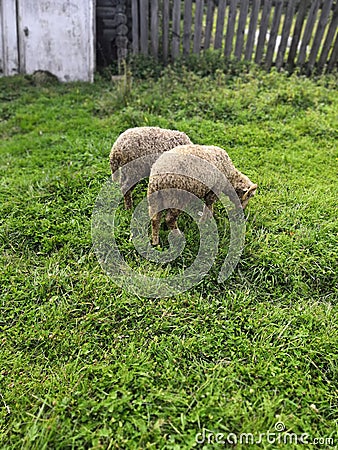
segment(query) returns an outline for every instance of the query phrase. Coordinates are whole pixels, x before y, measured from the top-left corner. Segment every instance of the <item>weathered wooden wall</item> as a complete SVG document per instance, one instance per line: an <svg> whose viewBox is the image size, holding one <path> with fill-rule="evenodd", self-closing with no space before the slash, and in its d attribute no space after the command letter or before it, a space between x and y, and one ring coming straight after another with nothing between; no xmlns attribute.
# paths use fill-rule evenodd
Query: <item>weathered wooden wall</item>
<svg viewBox="0 0 338 450"><path fill-rule="evenodd" d="M73 81L78 80L89 81L93 80L95 65L94 0L85 0L81 2L66 2L62 0L49 1L45 0L1 0L0 5L0 72L4 75L12 75L18 73L24 73L31 74L38 70L48 71L58 77L60 81Z"/></svg>
<svg viewBox="0 0 338 450"><path fill-rule="evenodd" d="M98 67L110 65L114 61L122 60L126 57L128 46L132 39L131 32L131 5L130 1L124 0L96 0L96 59Z"/></svg>

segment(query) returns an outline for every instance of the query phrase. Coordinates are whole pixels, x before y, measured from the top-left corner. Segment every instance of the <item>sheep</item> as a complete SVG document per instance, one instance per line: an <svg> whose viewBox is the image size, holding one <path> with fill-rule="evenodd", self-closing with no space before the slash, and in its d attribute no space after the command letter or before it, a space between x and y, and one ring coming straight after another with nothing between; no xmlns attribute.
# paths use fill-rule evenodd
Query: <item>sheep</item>
<svg viewBox="0 0 338 450"><path fill-rule="evenodd" d="M236 169L226 151L219 147L189 144L178 146L160 156L151 168L147 194L149 216L151 220L152 232L152 244L155 246L159 244L159 230L162 211L167 209L166 222L169 229L178 231L177 218L182 208L182 203L186 202L184 196L178 195L177 191L170 191L174 193L168 199L168 191L160 193L164 189L179 190L188 192L205 201L206 213L213 213L213 204L222 191L231 198L231 191L235 190L243 209L247 206L249 199L255 194L257 187L248 177ZM227 188L226 183L230 183L233 189Z"/></svg>
<svg viewBox="0 0 338 450"><path fill-rule="evenodd" d="M121 134L116 141L113 146L110 153L110 165L113 181L119 181L124 195L125 209L132 209L132 193L134 182L149 176L152 163L155 161L160 154L173 148L179 145L187 144L191 144L191 141L185 133L176 130L164 129L157 127L138 127L128 129ZM122 167L134 160L134 164L129 164L124 171Z"/></svg>

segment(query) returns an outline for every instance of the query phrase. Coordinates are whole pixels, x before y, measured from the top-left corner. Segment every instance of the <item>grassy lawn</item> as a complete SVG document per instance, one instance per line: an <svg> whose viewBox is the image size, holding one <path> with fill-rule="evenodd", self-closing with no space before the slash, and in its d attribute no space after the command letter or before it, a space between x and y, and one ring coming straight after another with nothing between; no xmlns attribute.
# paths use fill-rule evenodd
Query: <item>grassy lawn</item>
<svg viewBox="0 0 338 450"><path fill-rule="evenodd" d="M337 113L338 109L337 80L332 76L313 80L254 69L240 77L218 72L212 78L168 68L159 79L134 80L130 94L124 97L119 86L100 78L94 84L36 85L27 77L0 78L0 224L0 346L0 449L131 448L214 448L212 443L196 444L196 435L206 429L212 442L217 433L231 434L230 443L214 445L220 448L244 448L295 448L295 444L284 443L285 432L251 445L240 442L240 433L252 433L257 441L260 433L276 433L275 424L282 421L287 433L308 434L308 443L301 448L316 448L311 444L314 438L332 438L335 442L320 448L334 448L338 443L338 310L338 245L337 197L338 187ZM216 279L227 250L220 245L219 258L203 281L189 291L174 297L155 299L140 298L117 287L102 270L93 252L91 238L91 216L96 197L109 175L108 155L113 142L126 127L154 125L184 130L195 143L219 145L227 150L236 166L260 186L247 209L246 247L234 274L221 285ZM122 251L133 259L128 225L131 215L121 209ZM198 237L189 222L181 224L194 253ZM150 268L159 277L180 266L176 265ZM217 224L225 222L221 206L215 210ZM144 198L145 184L137 189L137 200Z"/></svg>

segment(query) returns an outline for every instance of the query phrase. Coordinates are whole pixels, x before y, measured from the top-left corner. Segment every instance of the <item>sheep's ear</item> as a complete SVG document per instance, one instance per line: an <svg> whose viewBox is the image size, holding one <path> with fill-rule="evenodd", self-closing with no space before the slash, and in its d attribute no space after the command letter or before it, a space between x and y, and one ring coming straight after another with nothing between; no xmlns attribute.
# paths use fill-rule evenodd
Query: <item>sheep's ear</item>
<svg viewBox="0 0 338 450"><path fill-rule="evenodd" d="M257 184L253 184L249 189L244 192L244 194L242 198L243 201L251 197L255 194L257 187L258 187Z"/></svg>
<svg viewBox="0 0 338 450"><path fill-rule="evenodd" d="M237 196L240 197L238 198L242 200L244 198L242 197L246 195L246 191L242 189L238 188L234 189L236 190Z"/></svg>

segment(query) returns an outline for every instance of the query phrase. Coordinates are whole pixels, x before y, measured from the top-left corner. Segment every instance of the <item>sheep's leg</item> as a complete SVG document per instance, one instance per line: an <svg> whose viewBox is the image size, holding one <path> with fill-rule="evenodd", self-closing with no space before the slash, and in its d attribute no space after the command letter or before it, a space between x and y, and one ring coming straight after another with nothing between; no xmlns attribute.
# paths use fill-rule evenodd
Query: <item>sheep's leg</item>
<svg viewBox="0 0 338 450"><path fill-rule="evenodd" d="M132 189L129 189L124 195L124 199L125 209L129 210L132 209L133 204L132 199Z"/></svg>
<svg viewBox="0 0 338 450"><path fill-rule="evenodd" d="M216 200L217 200L217 196L216 195L213 191L209 191L205 198L205 203L207 207L208 207L212 214L213 214L213 205Z"/></svg>
<svg viewBox="0 0 338 450"><path fill-rule="evenodd" d="M210 213L213 214L213 205L217 198L216 194L212 191L209 191L205 197L205 203L202 216L201 217L201 221L205 221L206 219L210 217ZM208 209L208 210L206 209L207 207Z"/></svg>
<svg viewBox="0 0 338 450"><path fill-rule="evenodd" d="M152 228L152 245L157 246L155 245L159 245L159 232L161 219L162 211L161 211L157 213L156 213L151 220Z"/></svg>
<svg viewBox="0 0 338 450"><path fill-rule="evenodd" d="M178 215L180 214L180 210L176 209L169 209L166 215L166 221L167 225L170 230L174 230L178 229L177 220Z"/></svg>

